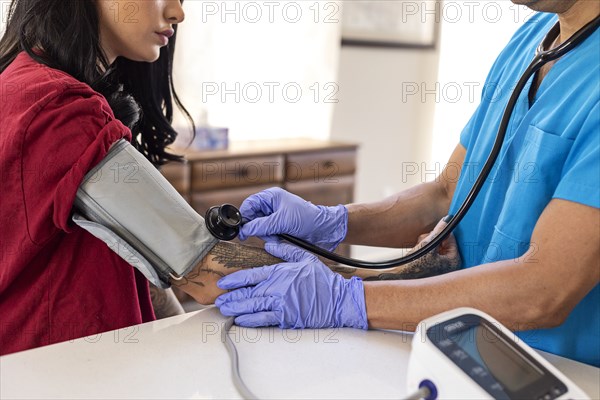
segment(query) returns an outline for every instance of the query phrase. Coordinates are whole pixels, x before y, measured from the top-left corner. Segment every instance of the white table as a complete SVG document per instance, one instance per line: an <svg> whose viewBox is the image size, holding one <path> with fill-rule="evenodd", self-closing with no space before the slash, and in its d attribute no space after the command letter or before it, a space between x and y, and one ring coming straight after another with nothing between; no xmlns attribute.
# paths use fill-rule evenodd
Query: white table
<svg viewBox="0 0 600 400"><path fill-rule="evenodd" d="M127 398L241 398L231 382L230 361L220 337L220 330L225 320L214 307L201 311L90 337L0 357L0 399L43 398ZM230 334L238 348L241 373L251 390L261 398L401 398L406 394L406 370L412 335L400 332L343 329L283 331L275 328L249 329L234 327ZM555 365L578 384L594 399L600 398L600 370L580 363L555 356L543 354Z"/></svg>

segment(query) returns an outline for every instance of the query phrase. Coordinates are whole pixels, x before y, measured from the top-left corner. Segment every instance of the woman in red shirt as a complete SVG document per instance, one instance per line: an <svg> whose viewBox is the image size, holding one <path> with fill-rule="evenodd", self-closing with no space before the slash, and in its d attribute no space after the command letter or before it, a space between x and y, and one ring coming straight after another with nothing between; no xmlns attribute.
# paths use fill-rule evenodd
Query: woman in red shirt
<svg viewBox="0 0 600 400"><path fill-rule="evenodd" d="M156 166L181 158L164 150L175 141L177 133L171 126L174 101L193 124L192 120L175 93L172 81L172 66L177 26L185 18L180 0L13 0L9 9L7 28L0 43L0 355L135 325L175 312L165 292L155 287L103 242L71 222L72 209L77 190L87 172L103 160L114 143L124 137ZM225 292L217 287L217 279L237 270L273 264L282 261L258 249L220 241L183 280L172 282L202 304L212 304L217 296ZM146 207L123 202L123 207Z"/></svg>
<svg viewBox="0 0 600 400"><path fill-rule="evenodd" d="M102 242L69 221L76 192L86 173L103 160L112 144L123 138L128 140L156 166L178 158L164 149L176 139L172 124L173 100L194 124L173 89L171 74L177 24L183 21L184 13L179 0L13 0L10 6L6 31L0 42L0 236L0 355L134 325L155 319L148 283L143 276ZM221 242L183 279L174 283L202 304L209 304L225 291L217 287L218 278L240 269L276 264L282 261L258 249ZM365 277L375 272L331 267L346 277L356 274ZM123 207L145 207L141 204L123 203Z"/></svg>
<svg viewBox="0 0 600 400"><path fill-rule="evenodd" d="M174 90L171 75L177 25L185 19L180 0L99 1L85 0L12 0L6 31L0 42L0 111L1 115L0 152L0 176L2 184L0 221L0 355L140 323L155 319L147 280L103 243L69 222L74 196L85 173L104 158L110 146L121 138L128 138L138 150L157 166L178 158L164 149L177 138L172 126L173 99L188 117Z"/></svg>

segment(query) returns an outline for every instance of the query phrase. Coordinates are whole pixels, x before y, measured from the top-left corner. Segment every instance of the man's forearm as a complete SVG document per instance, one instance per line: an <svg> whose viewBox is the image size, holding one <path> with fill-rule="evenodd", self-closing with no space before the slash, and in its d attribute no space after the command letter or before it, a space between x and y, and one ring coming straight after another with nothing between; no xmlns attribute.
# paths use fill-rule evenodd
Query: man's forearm
<svg viewBox="0 0 600 400"><path fill-rule="evenodd" d="M473 307L491 315L513 331L555 327L565 318L564 306L572 302L562 301L558 282L553 279L544 283L545 267L529 253L519 259L505 260L453 272L446 275L414 280L374 282L365 282L365 297L368 319L370 328L414 331L418 323L424 319L444 311L460 307Z"/></svg>
<svg viewBox="0 0 600 400"><path fill-rule="evenodd" d="M532 301L532 294L539 282L523 282L524 267L516 265L510 260L458 271L439 277L432 277L423 279L388 282L365 282L365 296L369 326L373 328L414 331L418 323L426 318L444 311L465 306L474 307L490 314L511 329L519 330L536 328L545 325L540 319L539 309L541 305ZM518 278L522 285L513 285Z"/></svg>
<svg viewBox="0 0 600 400"><path fill-rule="evenodd" d="M445 168L435 181L418 185L379 202L368 204L354 204L348 205L348 231L344 243L351 244L400 248L412 247L417 241L419 235L430 231L448 212L465 156L467 150L459 144L453 152Z"/></svg>
<svg viewBox="0 0 600 400"><path fill-rule="evenodd" d="M538 220L530 241L530 249L519 258L495 262L461 270L441 276L422 279L387 282L365 282L365 296L369 325L374 328L414 330L419 321L443 311L464 306L474 307L488 313L513 330L518 330L553 327L563 323L571 311L600 281L599 269L600 213L596 208L554 198L548 205Z"/></svg>
<svg viewBox="0 0 600 400"><path fill-rule="evenodd" d="M436 224L447 212L449 204L446 200L445 195L438 184L431 182L411 188L379 202L367 204L348 204L348 232L344 243L374 246L402 248L412 247L416 242L419 235L431 231Z"/></svg>

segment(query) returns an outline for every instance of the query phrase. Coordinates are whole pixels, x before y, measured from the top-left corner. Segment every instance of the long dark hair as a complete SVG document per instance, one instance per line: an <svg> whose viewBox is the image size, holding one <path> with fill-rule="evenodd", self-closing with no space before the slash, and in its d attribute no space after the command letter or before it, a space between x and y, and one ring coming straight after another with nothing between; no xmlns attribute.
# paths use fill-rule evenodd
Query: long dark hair
<svg viewBox="0 0 600 400"><path fill-rule="evenodd" d="M166 147L173 143L178 133L171 126L173 118L173 100L194 127L192 118L179 99L175 91L172 78L172 71L177 29L175 24L175 34L166 46L161 48L159 59L153 63L132 61L120 56L110 66L100 46L99 17L94 0L12 0L9 10L6 31L0 41L0 74L4 71L21 51L25 51L35 60L52 68L64 71L103 95L107 100L116 118L131 130L133 137L132 144L155 165L161 165L171 160L182 159L165 151ZM43 48L43 53L32 51L37 47Z"/></svg>

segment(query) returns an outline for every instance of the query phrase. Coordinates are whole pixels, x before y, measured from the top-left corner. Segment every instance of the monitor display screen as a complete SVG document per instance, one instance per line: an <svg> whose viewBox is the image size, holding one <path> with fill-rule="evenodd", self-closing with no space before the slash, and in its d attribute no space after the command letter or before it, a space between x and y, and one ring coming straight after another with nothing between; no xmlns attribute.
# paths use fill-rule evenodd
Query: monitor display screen
<svg viewBox="0 0 600 400"><path fill-rule="evenodd" d="M484 324L479 324L459 332L453 333L449 337L477 363L482 367L500 383L511 392L516 392L543 377L544 373L520 354L516 348L499 335Z"/></svg>

